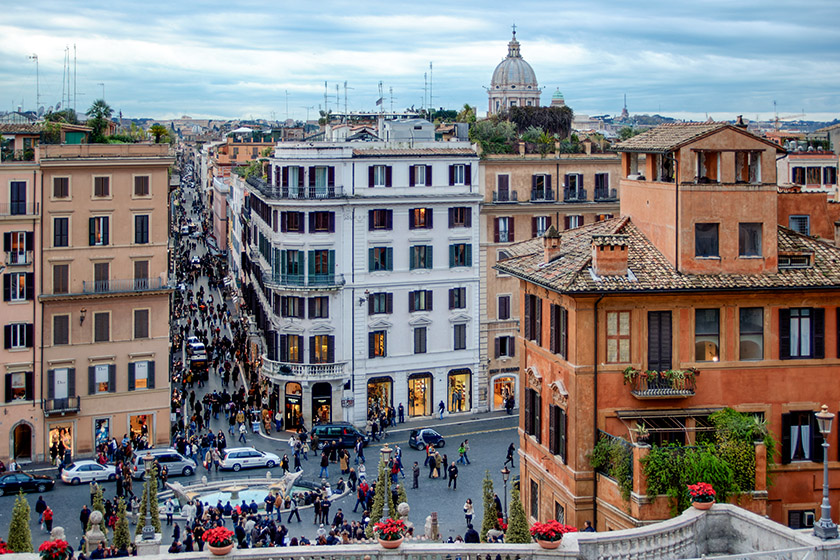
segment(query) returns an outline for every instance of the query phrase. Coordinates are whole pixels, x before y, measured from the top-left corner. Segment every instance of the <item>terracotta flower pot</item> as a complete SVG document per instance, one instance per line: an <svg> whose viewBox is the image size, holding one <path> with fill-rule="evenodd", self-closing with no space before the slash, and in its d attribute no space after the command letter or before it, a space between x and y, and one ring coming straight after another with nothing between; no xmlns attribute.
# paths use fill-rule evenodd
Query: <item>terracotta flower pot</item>
<svg viewBox="0 0 840 560"><path fill-rule="evenodd" d="M543 540L537 539L537 543L544 549L555 549L559 547L561 543L561 539L553 541Z"/></svg>
<svg viewBox="0 0 840 560"><path fill-rule="evenodd" d="M713 501L707 502L702 502L692 501L692 505L695 509L702 510L709 510L715 503L714 499Z"/></svg>
<svg viewBox="0 0 840 560"><path fill-rule="evenodd" d="M395 540L388 540L378 539L379 544L386 549L395 549L399 547L403 543L404 537L400 537L399 539Z"/></svg>
<svg viewBox="0 0 840 560"><path fill-rule="evenodd" d="M219 547L208 544L208 547L213 554L221 556L230 553L234 546L234 544L232 543L226 546Z"/></svg>

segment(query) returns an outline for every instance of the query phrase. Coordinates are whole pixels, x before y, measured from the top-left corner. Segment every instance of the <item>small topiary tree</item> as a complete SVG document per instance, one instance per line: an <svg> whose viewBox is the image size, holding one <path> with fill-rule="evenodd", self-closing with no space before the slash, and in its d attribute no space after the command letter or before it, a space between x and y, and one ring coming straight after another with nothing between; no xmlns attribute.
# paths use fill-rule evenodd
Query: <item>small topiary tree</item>
<svg viewBox="0 0 840 560"><path fill-rule="evenodd" d="M480 534L481 542L487 542L487 532L496 527L497 519L497 513L494 499L494 492L493 483L490 477L489 470L486 470L482 485L483 507L483 519Z"/></svg>
<svg viewBox="0 0 840 560"><path fill-rule="evenodd" d="M511 493L511 500L508 527L505 533L505 542L512 543L526 544L532 542L529 525L527 521L518 488L514 486Z"/></svg>
<svg viewBox="0 0 840 560"><path fill-rule="evenodd" d="M9 535L7 541L7 546L9 550L19 553L33 552L33 548L30 527L30 507L28 502L21 491L16 497L9 528Z"/></svg>
<svg viewBox="0 0 840 560"><path fill-rule="evenodd" d="M384 460L380 460L373 502L370 513L370 522L367 526L365 532L368 538L374 538L373 527L374 523L377 523L384 515L385 502L387 490L389 474Z"/></svg>
<svg viewBox="0 0 840 560"><path fill-rule="evenodd" d="M130 536L129 525L126 510L126 504L124 498L120 497L118 501L117 510L117 521L114 529L113 546L119 551L122 547L127 549L130 545Z"/></svg>
<svg viewBox="0 0 840 560"><path fill-rule="evenodd" d="M98 511L102 514L103 518L103 526L105 521L108 521L105 517L104 496L104 492L101 486L94 482L94 490L92 502L92 511ZM88 522L87 530L91 530L91 524Z"/></svg>
<svg viewBox="0 0 840 560"><path fill-rule="evenodd" d="M141 501L137 526L135 534L141 534L144 525L147 506L147 498L151 497L151 522L157 534L162 532L159 514L159 508L157 500L157 466L153 465L149 472L146 473Z"/></svg>
<svg viewBox="0 0 840 560"><path fill-rule="evenodd" d="M407 495L404 484L399 484L397 490L397 500L393 508L391 518L398 519L397 509L396 509L399 504L404 502L407 503Z"/></svg>

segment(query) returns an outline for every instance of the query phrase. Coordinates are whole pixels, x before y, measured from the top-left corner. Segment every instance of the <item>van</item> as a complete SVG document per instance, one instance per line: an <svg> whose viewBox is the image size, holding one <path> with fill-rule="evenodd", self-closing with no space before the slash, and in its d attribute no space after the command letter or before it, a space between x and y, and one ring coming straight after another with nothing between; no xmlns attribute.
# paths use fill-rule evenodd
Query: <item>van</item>
<svg viewBox="0 0 840 560"><path fill-rule="evenodd" d="M190 476L194 474L196 467L196 463L192 460L182 455L172 448L160 448L136 451L133 460L133 465L132 478L139 480L145 479L145 465L144 458L148 453L159 463L160 467L166 466L168 471L169 476L178 476L176 475Z"/></svg>
<svg viewBox="0 0 840 560"><path fill-rule="evenodd" d="M321 424L313 427L310 435L318 437L318 449L322 448L324 443L329 442L336 442L339 448L346 448L350 449L354 448L357 438L361 438L365 447L369 441L369 437L360 431L354 426L347 422L341 422L339 423Z"/></svg>

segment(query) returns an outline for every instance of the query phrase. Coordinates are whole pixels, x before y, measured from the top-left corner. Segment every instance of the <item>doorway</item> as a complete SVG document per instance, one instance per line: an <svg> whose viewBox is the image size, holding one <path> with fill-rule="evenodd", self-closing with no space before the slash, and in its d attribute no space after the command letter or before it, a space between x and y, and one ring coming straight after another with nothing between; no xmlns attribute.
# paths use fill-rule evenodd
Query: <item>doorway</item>
<svg viewBox="0 0 840 560"><path fill-rule="evenodd" d="M14 459L17 461L22 460L31 461L32 457L32 429L27 423L21 423L16 426L13 431L13 435L14 445L13 443Z"/></svg>

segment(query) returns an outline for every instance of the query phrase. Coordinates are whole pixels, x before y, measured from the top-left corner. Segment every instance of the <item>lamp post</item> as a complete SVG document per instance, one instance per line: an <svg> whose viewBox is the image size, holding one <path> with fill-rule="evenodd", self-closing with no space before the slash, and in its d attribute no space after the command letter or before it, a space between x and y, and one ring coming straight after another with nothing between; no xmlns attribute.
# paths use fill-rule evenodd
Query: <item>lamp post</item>
<svg viewBox="0 0 840 560"><path fill-rule="evenodd" d="M501 470L504 486L504 517L506 524L508 521L508 516L507 493L507 486L508 480L511 472L505 464Z"/></svg>
<svg viewBox="0 0 840 560"><path fill-rule="evenodd" d="M815 414L818 424L819 430L823 437L823 472L824 476L823 485L823 498L821 506L821 517L818 522L814 527L814 535L822 539L832 539L838 537L838 526L831 521L831 509L829 498L828 457L828 437L831 432L832 422L835 414L828 412L828 405L822 405L821 411Z"/></svg>
<svg viewBox="0 0 840 560"><path fill-rule="evenodd" d="M387 443L380 449L381 457L381 461L386 465L386 474L385 481L380 480L378 484L386 483L385 492L385 497L383 511L383 516L382 521L390 516L384 514L392 509L389 504L391 500L390 491L390 485L391 477L390 473L387 469L389 463L392 450Z"/></svg>
<svg viewBox="0 0 840 560"><path fill-rule="evenodd" d="M156 482L150 479L150 476L153 460L152 454L148 453L143 457L144 465L144 475L147 482L147 490L146 494L147 498L146 508L145 521L142 531L142 540L147 541L155 539L155 533L151 518L151 484Z"/></svg>

